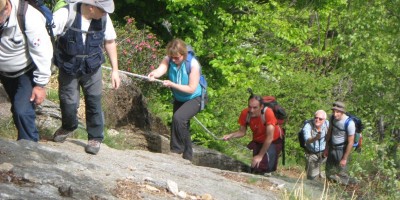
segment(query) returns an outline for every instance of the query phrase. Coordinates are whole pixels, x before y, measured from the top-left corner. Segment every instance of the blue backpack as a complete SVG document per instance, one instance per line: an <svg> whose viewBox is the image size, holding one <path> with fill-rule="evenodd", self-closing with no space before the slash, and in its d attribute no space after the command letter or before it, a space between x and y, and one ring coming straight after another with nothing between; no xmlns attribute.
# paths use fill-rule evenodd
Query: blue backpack
<svg viewBox="0 0 400 200"><path fill-rule="evenodd" d="M54 25L53 20L53 14L51 10L46 6L43 0L19 0L19 5L18 9L17 14L18 23L20 27L22 32L25 34L26 29L25 26L25 17L28 6L29 5L30 5L36 9L41 12L46 19L46 28L49 35L52 43L54 47L54 44L55 38L52 30Z"/></svg>
<svg viewBox="0 0 400 200"><path fill-rule="evenodd" d="M208 84L206 80L204 75L201 72L201 67L200 70L200 79L199 83L202 89L201 98L201 104L200 106L201 110L204 110L205 106L208 102L207 91ZM193 49L190 45L187 45L187 49L188 53L187 57L185 61L186 70L188 75L190 74L191 70L191 62L193 58L196 58L195 53ZM169 61L172 62L172 60Z"/></svg>
<svg viewBox="0 0 400 200"><path fill-rule="evenodd" d="M349 124L351 120L355 123L355 128L356 128L355 132L353 148L354 146L356 150L357 150L361 149L362 139L362 134L361 134L364 128L364 127L360 118L347 112L346 111L346 115L350 116L349 117L345 122L345 130L347 134L347 131Z"/></svg>

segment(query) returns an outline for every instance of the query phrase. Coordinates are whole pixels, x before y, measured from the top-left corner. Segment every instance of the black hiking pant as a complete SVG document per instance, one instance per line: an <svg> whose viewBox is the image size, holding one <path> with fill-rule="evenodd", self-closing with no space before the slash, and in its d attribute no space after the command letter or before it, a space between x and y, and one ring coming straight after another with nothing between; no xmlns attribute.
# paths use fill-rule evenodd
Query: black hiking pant
<svg viewBox="0 0 400 200"><path fill-rule="evenodd" d="M190 119L197 114L200 110L201 97L197 97L185 102L180 102L175 100L173 104L173 116L171 128L171 135L170 148L171 152L181 154L179 153L183 153L183 158L188 160L192 160L193 156L193 152L191 139L190 128Z"/></svg>

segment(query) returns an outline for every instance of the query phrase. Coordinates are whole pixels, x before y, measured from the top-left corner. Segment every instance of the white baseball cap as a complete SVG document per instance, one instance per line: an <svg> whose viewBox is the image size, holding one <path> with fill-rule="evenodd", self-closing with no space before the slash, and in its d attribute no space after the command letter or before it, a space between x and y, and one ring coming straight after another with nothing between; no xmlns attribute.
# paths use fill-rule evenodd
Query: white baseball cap
<svg viewBox="0 0 400 200"><path fill-rule="evenodd" d="M106 12L109 13L113 13L115 9L114 3L113 0L82 0L82 3L89 4L98 7L102 9Z"/></svg>

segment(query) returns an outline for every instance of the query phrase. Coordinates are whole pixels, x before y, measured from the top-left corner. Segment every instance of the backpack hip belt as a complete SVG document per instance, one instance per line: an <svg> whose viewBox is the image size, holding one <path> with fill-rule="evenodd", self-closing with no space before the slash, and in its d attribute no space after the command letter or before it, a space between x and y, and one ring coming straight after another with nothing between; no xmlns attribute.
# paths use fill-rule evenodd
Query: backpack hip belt
<svg viewBox="0 0 400 200"><path fill-rule="evenodd" d="M20 76L31 70L36 67L35 66L33 62L26 67L16 72L1 72L0 70L0 75L8 78L15 78Z"/></svg>
<svg viewBox="0 0 400 200"><path fill-rule="evenodd" d="M345 149L347 145L347 142L343 142L345 143L335 144L330 144L329 147L333 149L339 150L340 149Z"/></svg>
<svg viewBox="0 0 400 200"><path fill-rule="evenodd" d="M305 149L305 152L308 154L319 154L324 152L324 150L319 151L315 152L308 150L310 149Z"/></svg>

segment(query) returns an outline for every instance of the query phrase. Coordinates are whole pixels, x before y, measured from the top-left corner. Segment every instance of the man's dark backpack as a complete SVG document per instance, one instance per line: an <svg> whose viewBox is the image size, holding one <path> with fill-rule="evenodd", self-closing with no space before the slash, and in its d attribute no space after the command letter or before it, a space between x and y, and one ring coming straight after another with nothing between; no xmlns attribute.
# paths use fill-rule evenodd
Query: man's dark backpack
<svg viewBox="0 0 400 200"><path fill-rule="evenodd" d="M298 133L298 138L299 144L301 148L306 149L307 146L306 145L305 135L304 130L303 130L306 125L306 124L310 124L313 130L314 124L314 119L308 119L310 120L305 120L303 123L303 125L301 129ZM324 124L328 123L325 120ZM315 151L313 152L317 152L317 151L313 150ZM319 153L320 150L318 150ZM325 126L327 126L326 124Z"/></svg>
<svg viewBox="0 0 400 200"><path fill-rule="evenodd" d="M19 0L19 5L18 9L17 14L18 23L22 32L25 33L26 30L25 25L25 17L28 6L28 4L30 5L36 9L41 12L46 19L46 28L49 35L51 39L52 44L54 45L55 38L52 29L54 25L53 20L53 14L51 10L45 5L44 0Z"/></svg>
<svg viewBox="0 0 400 200"><path fill-rule="evenodd" d="M200 110L203 110L208 102L207 90L208 84L206 80L204 75L201 72L201 66L200 68L200 79L199 83L202 89L201 100ZM196 58L195 53L193 49L190 45L187 45L187 49L188 53L187 57L185 61L185 65L187 74L189 75L191 71L191 62L193 58ZM171 65L172 60L170 58L170 67Z"/></svg>
<svg viewBox="0 0 400 200"><path fill-rule="evenodd" d="M303 125L301 129L298 133L298 138L299 144L301 148L306 149L306 144L304 131L303 130L306 125L306 124L310 123L311 126L312 124L312 119L308 120L305 120L303 123Z"/></svg>

